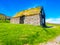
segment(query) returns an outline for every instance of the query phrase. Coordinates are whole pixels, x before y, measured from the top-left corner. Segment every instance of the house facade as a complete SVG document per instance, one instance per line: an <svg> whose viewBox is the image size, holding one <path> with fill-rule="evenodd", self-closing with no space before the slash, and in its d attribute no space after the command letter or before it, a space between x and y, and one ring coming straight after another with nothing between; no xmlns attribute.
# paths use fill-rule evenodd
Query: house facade
<svg viewBox="0 0 60 45"><path fill-rule="evenodd" d="M38 25L43 25L41 26L45 25L45 16L44 11L42 7L39 7L35 8L31 8L31 9L20 12L13 17L11 18L10 23L19 24L25 24Z"/></svg>

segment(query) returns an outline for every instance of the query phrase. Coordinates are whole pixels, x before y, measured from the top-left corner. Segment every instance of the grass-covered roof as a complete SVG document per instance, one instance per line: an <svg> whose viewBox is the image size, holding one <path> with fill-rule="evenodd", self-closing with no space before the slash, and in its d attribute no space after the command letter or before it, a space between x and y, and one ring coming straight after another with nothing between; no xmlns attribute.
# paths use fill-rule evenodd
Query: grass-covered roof
<svg viewBox="0 0 60 45"><path fill-rule="evenodd" d="M22 10L24 11L19 12L14 16L12 17L19 17L25 15L25 16L29 16L37 14L39 14L41 10L41 7L34 7L36 8L31 8L27 10Z"/></svg>

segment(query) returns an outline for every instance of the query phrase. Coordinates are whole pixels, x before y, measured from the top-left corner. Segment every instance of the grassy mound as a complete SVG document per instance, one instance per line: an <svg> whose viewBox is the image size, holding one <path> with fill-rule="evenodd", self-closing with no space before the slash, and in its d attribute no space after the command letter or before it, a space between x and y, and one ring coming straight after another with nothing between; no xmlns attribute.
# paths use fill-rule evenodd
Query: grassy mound
<svg viewBox="0 0 60 45"><path fill-rule="evenodd" d="M10 20L0 20L0 23L10 23Z"/></svg>
<svg viewBox="0 0 60 45"><path fill-rule="evenodd" d="M43 28L40 26L36 26L24 24L14 24L4 23L0 23L0 45L20 45L29 44L36 45L34 44L38 45L36 43L46 42L47 41L51 39L60 34L60 28L59 30L60 26L60 25L50 24L47 25L52 26L54 27L50 28Z"/></svg>

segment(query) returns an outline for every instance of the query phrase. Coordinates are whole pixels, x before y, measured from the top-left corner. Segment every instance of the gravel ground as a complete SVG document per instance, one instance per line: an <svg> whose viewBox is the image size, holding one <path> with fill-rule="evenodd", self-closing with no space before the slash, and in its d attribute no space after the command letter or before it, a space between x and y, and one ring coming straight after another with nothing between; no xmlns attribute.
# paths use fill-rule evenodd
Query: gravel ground
<svg viewBox="0 0 60 45"><path fill-rule="evenodd" d="M58 36L52 41L50 41L46 43L41 43L38 45L60 45L60 36Z"/></svg>

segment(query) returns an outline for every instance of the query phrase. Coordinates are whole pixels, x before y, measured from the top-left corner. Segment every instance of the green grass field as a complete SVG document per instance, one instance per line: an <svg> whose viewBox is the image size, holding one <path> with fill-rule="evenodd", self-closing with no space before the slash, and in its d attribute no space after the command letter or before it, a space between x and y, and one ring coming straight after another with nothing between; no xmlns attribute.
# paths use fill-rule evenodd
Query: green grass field
<svg viewBox="0 0 60 45"><path fill-rule="evenodd" d="M4 23L0 23L0 45L21 45L28 44L33 45L37 45L42 42L46 42L50 40L51 39L52 39L58 35L60 35L60 25L54 24L46 24L49 26L54 26L50 28L43 28L40 26L36 26L24 24L14 24Z"/></svg>

